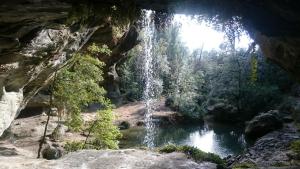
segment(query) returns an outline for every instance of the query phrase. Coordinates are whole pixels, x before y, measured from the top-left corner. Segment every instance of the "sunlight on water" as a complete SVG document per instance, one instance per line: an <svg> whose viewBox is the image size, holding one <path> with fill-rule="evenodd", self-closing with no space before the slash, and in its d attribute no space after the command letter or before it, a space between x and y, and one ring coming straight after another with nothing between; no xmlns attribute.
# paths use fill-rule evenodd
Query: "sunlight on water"
<svg viewBox="0 0 300 169"><path fill-rule="evenodd" d="M223 125L215 126L212 128L206 126L196 125L177 125L179 126L156 127L155 132L155 136L153 139L154 147L159 147L167 144L186 145L193 146L198 148L203 151L208 152L214 153L220 155L221 157L225 157L229 155L233 155L241 153L248 145L243 134L243 130L230 127ZM121 141L121 148L131 148L137 146L141 146L145 145L144 140L146 133L145 128L134 128L124 131L123 134L127 140Z"/></svg>
<svg viewBox="0 0 300 169"><path fill-rule="evenodd" d="M194 146L198 148L203 151L208 152L214 152L214 133L213 131L209 131L202 135L201 136L200 132L195 132L190 134L189 139L190 142L189 145Z"/></svg>

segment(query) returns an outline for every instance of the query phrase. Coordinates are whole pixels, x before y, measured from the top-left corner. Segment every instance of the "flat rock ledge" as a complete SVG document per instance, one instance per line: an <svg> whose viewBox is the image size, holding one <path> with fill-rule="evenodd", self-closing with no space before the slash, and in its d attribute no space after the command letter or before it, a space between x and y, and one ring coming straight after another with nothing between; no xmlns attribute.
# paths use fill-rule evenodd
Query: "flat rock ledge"
<svg viewBox="0 0 300 169"><path fill-rule="evenodd" d="M53 160L35 159L22 156L19 155L7 157L4 156L0 157L0 169L67 169L216 169L216 164L205 162L200 164L193 161L187 158L184 154L180 153L161 154L156 152L142 150L130 149L126 149L122 150L84 150L76 152L70 153L58 160Z"/></svg>

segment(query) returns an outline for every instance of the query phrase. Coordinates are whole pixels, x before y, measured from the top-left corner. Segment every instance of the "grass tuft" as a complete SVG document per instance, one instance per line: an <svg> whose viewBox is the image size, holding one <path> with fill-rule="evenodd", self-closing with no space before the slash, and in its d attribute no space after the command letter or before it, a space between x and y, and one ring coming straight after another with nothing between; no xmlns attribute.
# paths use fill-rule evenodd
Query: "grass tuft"
<svg viewBox="0 0 300 169"><path fill-rule="evenodd" d="M195 147L187 146L179 146L171 144L170 144L160 148L159 147L159 152L164 153L181 152L185 154L189 157L198 162L208 161L219 165L220 169L221 168L225 166L225 161L221 159L218 155L211 153L207 153L202 151Z"/></svg>

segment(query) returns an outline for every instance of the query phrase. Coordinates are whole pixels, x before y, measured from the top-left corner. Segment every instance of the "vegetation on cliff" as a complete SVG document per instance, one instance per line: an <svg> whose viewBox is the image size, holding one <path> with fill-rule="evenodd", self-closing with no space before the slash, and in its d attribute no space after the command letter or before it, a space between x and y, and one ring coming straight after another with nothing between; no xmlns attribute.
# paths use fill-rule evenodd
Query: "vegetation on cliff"
<svg viewBox="0 0 300 169"><path fill-rule="evenodd" d="M85 148L88 143L90 148L92 147L97 149L104 148L118 148L118 138L120 137L120 133L117 128L113 123L114 118L112 111L113 106L108 98L106 98L106 90L100 85L103 80L103 70L104 63L93 57L93 54L98 53L103 53L110 54L110 50L105 46L99 47L94 44L87 49L89 49L87 53L77 53L66 66L58 72L54 86L54 106L58 108L58 113L61 118L66 118L66 124L71 130L78 131L88 130L88 134L87 139L82 148ZM100 104L100 110L98 110L97 115L93 122L86 124L85 125L81 115L82 109L92 103L96 103ZM92 138L88 138L91 134Z"/></svg>

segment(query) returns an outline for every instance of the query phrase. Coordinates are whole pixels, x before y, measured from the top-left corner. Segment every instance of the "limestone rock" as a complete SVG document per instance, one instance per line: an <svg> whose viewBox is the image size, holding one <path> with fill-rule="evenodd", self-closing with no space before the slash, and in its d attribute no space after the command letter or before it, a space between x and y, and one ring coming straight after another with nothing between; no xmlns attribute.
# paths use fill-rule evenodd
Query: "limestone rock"
<svg viewBox="0 0 300 169"><path fill-rule="evenodd" d="M283 123L279 116L279 112L275 110L272 110L265 113L260 114L256 116L249 122L248 123L245 129L245 132L246 136L250 137L255 139L264 135L271 131L273 131L282 127L283 125Z"/></svg>
<svg viewBox="0 0 300 169"><path fill-rule="evenodd" d="M49 82L55 70L62 66L65 62L72 54L83 46L90 35L94 32L97 27L82 26L82 28L72 28L65 26L64 22L72 5L55 0L51 1L24 1L22 0L17 2L13 1L7 1L0 4L0 44L7 44L1 45L0 54L0 99L0 135L2 135L3 131L8 128L11 123L18 115L32 97L45 85Z"/></svg>
<svg viewBox="0 0 300 169"><path fill-rule="evenodd" d="M57 160L46 161L38 159L31 159L22 157L8 158L0 158L0 169L9 167L19 169L31 169L36 167L37 165L39 169L50 169L54 168L75 169L83 169L81 168L94 169L98 168L101 169L118 169L122 168L131 169L216 169L216 164L204 162L199 164L187 158L184 154L180 153L160 154L156 152L146 151L142 150L126 149L124 150L83 150L76 152L70 153L63 157Z"/></svg>
<svg viewBox="0 0 300 169"><path fill-rule="evenodd" d="M65 128L67 127L63 126L65 125L59 124L57 126L53 131L51 135L51 138L55 141L63 141L66 129Z"/></svg>
<svg viewBox="0 0 300 169"><path fill-rule="evenodd" d="M43 158L47 159L48 160L52 160L57 159L61 157L62 157L63 153L63 148L59 146L54 146L49 144L42 150L42 154Z"/></svg>
<svg viewBox="0 0 300 169"><path fill-rule="evenodd" d="M21 90L17 92L7 92L6 93L5 88L3 88L3 94L0 101L0 136L3 134L4 130L8 128L13 120L14 120L16 114L20 107L22 103L23 97L23 91Z"/></svg>
<svg viewBox="0 0 300 169"><path fill-rule="evenodd" d="M300 139L300 135L295 126L291 123L289 124L285 124L283 128L269 133L257 139L254 145L246 149L246 150L242 155L234 156L226 160L231 167L232 164L241 163L249 161L254 162L258 168L273 168L269 166L278 166L278 164L284 164L283 168L291 169L294 168L299 168L299 162L295 161L291 158L292 153L290 150L290 142Z"/></svg>

